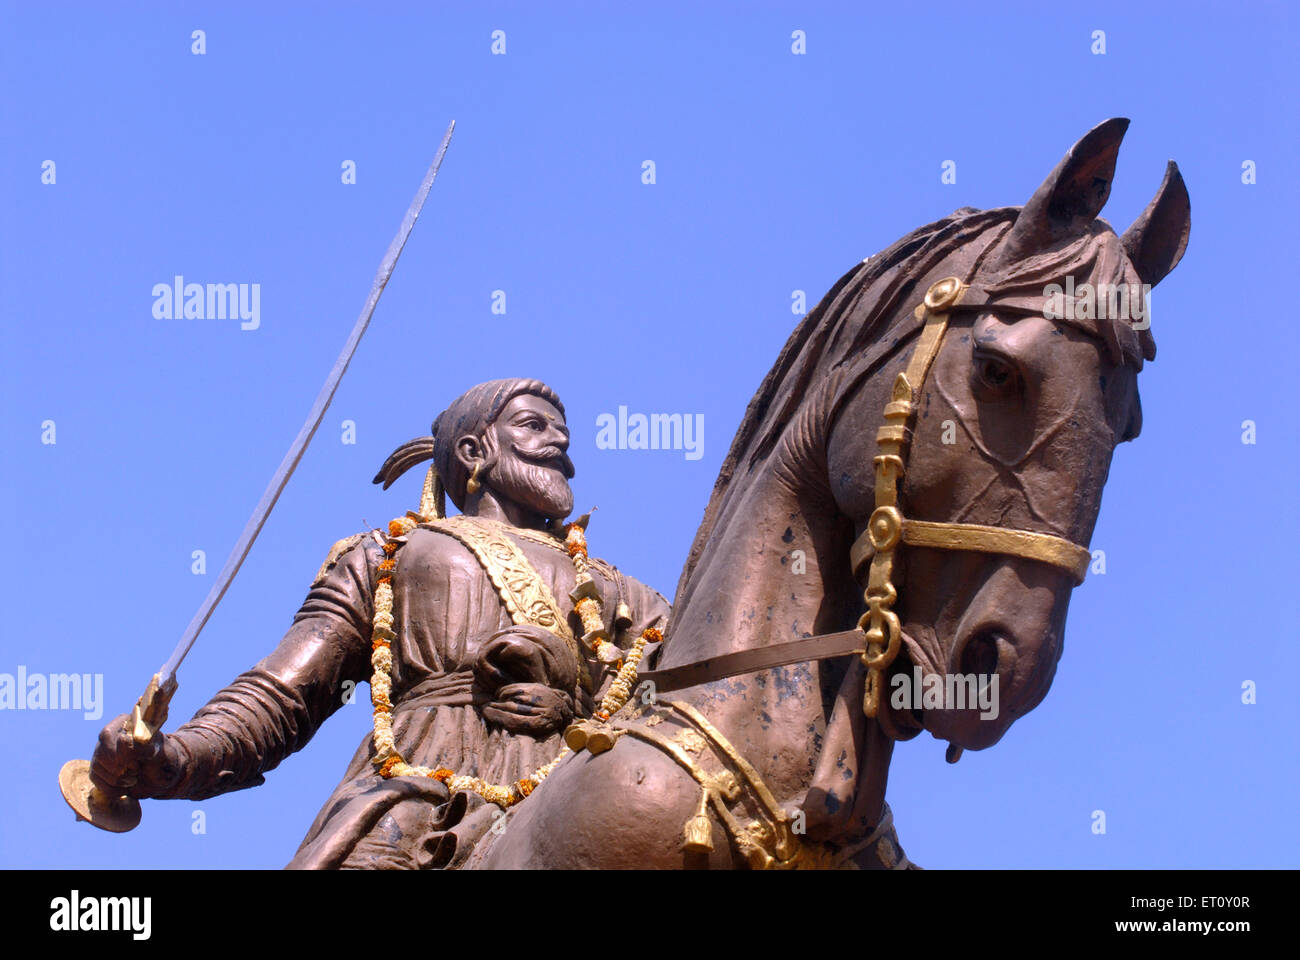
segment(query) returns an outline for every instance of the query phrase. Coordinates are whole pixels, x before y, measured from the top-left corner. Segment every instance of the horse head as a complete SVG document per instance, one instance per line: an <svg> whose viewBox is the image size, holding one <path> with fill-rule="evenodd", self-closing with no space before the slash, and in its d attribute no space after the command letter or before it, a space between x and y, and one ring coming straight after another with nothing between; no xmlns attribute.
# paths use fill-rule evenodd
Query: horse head
<svg viewBox="0 0 1300 960"><path fill-rule="evenodd" d="M1112 118L1083 136L1019 211L960 211L927 239L931 257L915 283L895 291L869 326L876 332L866 349L845 355L828 379L826 455L834 503L861 533L879 506L876 428L881 425L882 390L921 348L920 318L912 313L919 294L942 277L955 277L965 295L950 307L945 332L916 392L898 497L902 516L936 526L931 538L951 541L926 547L922 537L899 550L892 577L902 637L878 718L896 740L927 730L958 748L984 749L1045 697L1061 654L1069 597L1083 569L1115 445L1136 437L1142 425L1136 374L1155 353L1144 294L1174 268L1186 248L1190 205L1181 176L1172 160L1154 200L1121 238L1098 216L1108 196L1126 120ZM1066 560L1048 563L1032 550L999 552L959 546L965 529L1024 531L1063 551Z"/></svg>

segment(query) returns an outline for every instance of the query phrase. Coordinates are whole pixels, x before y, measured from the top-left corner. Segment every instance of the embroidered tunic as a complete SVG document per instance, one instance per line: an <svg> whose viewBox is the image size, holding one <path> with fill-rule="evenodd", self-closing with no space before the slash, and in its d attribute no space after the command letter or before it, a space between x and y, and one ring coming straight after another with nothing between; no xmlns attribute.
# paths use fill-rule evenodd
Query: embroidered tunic
<svg viewBox="0 0 1300 960"><path fill-rule="evenodd" d="M502 785L516 781L553 759L562 747L561 730L544 738L512 733L483 719L480 709L490 698L472 669L487 639L516 622L546 621L548 600L565 623L557 632L582 632L569 595L576 578L563 542L539 531L523 531L481 518L453 518L452 526L468 524L488 565L458 538L423 525L401 539L394 589L393 726L397 749L410 764L445 768ZM198 799L263 783L263 774L309 741L321 723L343 704L344 682L369 682L374 587L383 551L373 536L358 537L324 568L277 649L214 698L170 737L183 755L186 775L165 796ZM418 868L459 866L500 811L476 795L456 794L446 803L443 788L428 778L380 778L372 765L373 748L369 735L359 747L338 787L315 818L290 868ZM670 605L655 591L594 558L590 572L600 592L605 625L616 644L627 649L646 627L665 625ZM575 643L590 678L590 690L576 690L575 715L587 716L614 673ZM612 623L619 598L631 608L631 625L620 633ZM511 570L511 554L526 557L524 570ZM503 595L524 613L513 618Z"/></svg>

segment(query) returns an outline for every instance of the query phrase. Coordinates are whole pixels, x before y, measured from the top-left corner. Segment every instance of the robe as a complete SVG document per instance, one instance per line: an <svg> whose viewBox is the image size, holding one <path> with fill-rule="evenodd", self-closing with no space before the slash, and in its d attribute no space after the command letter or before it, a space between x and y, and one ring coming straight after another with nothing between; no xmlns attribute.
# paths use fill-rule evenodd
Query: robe
<svg viewBox="0 0 1300 960"><path fill-rule="evenodd" d="M490 698L472 669L489 638L514 623L499 591L475 553L443 531L419 527L402 538L393 583L392 714L396 748L409 764L453 770L505 786L529 775L555 757L563 745L561 729L544 736L514 734L484 719L480 709ZM264 783L263 775L309 741L321 723L344 704L345 682L369 682L374 591L383 550L368 534L326 564L277 649L219 693L188 722L169 735L183 762L183 776L164 796L200 799ZM381 778L375 771L371 737L364 738L337 788L319 811L289 868L423 869L459 866L501 814L499 808L472 793L449 794L439 782L419 777ZM661 594L593 558L590 574L600 593L605 626L614 642L626 650L648 626L666 627L670 606ZM506 525L476 518L474 522L513 541L547 587L575 635L583 631L570 597L576 574L561 540L541 544ZM575 698L575 717L588 716L615 673L578 644L591 684ZM618 632L613 621L620 599L631 608L631 626Z"/></svg>

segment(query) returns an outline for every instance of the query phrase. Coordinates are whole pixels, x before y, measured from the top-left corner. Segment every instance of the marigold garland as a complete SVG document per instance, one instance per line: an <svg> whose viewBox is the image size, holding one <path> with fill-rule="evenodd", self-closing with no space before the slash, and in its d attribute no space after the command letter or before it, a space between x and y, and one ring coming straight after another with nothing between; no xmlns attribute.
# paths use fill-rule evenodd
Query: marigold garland
<svg viewBox="0 0 1300 960"><path fill-rule="evenodd" d="M569 747L563 746L555 758L529 775L507 786L488 783L477 777L458 775L451 769L409 765L396 749L392 726L391 673L393 662L391 643L398 638L394 630L392 578L401 537L419 525L417 519L409 515L389 522L389 538L382 544L385 557L380 563L374 599L371 694L374 722L373 742L375 753L372 761L383 778L402 776L426 776L445 784L451 792L472 792L505 809L527 798L569 753ZM662 641L662 632L653 628L645 629L625 657L604 631L601 605L589 572L590 566L582 523L571 523L566 534L566 548L576 572L575 606L585 629L584 641L602 662L617 664L617 674L594 716L603 721L619 711L629 699L646 643Z"/></svg>

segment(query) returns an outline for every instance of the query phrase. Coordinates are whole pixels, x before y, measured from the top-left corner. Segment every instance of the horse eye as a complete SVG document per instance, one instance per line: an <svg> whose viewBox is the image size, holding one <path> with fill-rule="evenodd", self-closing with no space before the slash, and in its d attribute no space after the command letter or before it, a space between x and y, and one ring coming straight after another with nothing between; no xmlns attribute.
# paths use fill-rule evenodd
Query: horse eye
<svg viewBox="0 0 1300 960"><path fill-rule="evenodd" d="M1003 358L992 354L982 352L974 355L974 369L975 381L979 393L992 398L1005 398L1019 391L1019 374L1014 364Z"/></svg>

